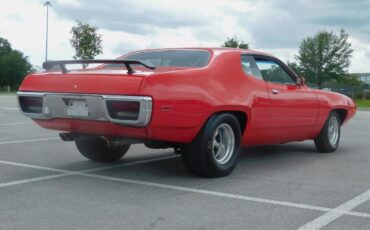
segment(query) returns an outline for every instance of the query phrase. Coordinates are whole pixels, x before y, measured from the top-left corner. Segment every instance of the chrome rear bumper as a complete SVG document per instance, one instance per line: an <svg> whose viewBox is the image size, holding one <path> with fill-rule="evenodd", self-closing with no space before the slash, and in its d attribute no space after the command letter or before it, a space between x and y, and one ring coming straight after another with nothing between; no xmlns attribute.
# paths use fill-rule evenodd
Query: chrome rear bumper
<svg viewBox="0 0 370 230"><path fill-rule="evenodd" d="M122 96L108 95L86 94L57 93L37 92L23 92L17 92L18 100L18 104L21 112L27 117L34 119L45 119L49 120L55 118L79 119L101 121L108 121L116 124L141 127L147 126L149 124L152 112L152 98L147 96ZM139 102L140 104L139 117L135 120L124 120L112 118L109 114L106 101L120 101ZM23 111L19 99L21 97L39 97L43 99L42 109L42 113L32 113ZM83 117L79 116L72 116L67 114L68 106L65 101L72 100L81 100L85 101L88 108L88 115Z"/></svg>

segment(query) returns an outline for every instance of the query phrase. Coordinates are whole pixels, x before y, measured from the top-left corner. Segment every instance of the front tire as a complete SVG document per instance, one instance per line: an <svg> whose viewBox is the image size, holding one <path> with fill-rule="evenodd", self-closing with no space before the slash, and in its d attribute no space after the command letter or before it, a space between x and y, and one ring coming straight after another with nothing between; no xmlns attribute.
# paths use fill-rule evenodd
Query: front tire
<svg viewBox="0 0 370 230"><path fill-rule="evenodd" d="M341 131L340 128L341 123L340 120L339 116L337 112L333 111L329 115L325 123L325 124L320 133L314 140L315 145L318 151L324 153L334 152L337 148L339 144Z"/></svg>
<svg viewBox="0 0 370 230"><path fill-rule="evenodd" d="M97 162L111 162L116 161L122 158L127 152L130 146L131 145L123 145L113 146L109 144L107 140L101 137L89 136L81 136L75 139L75 143L80 153L85 157L90 160Z"/></svg>
<svg viewBox="0 0 370 230"><path fill-rule="evenodd" d="M196 175L208 177L222 177L230 174L234 169L238 161L240 153L240 146L241 132L239 123L235 116L226 113L224 114L218 114L211 117L193 142L187 146L182 151L182 157L184 164L188 171Z"/></svg>

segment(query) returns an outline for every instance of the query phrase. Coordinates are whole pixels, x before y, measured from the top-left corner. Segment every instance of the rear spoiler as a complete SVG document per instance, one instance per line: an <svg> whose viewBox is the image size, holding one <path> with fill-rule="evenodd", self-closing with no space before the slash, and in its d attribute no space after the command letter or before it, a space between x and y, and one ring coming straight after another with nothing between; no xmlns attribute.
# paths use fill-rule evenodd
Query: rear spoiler
<svg viewBox="0 0 370 230"><path fill-rule="evenodd" d="M130 65L134 64L135 65L141 65L149 69L153 70L156 68L152 66L150 66L140 61L136 60L122 60L112 59L114 60L104 59L97 60L91 59L85 59L83 60L70 60L50 61L45 61L42 66L45 70L52 70L55 66L59 66L60 70L61 69L62 73L68 73L68 71L65 65L70 64L122 64L126 67L128 75L129 74L131 74L135 72Z"/></svg>

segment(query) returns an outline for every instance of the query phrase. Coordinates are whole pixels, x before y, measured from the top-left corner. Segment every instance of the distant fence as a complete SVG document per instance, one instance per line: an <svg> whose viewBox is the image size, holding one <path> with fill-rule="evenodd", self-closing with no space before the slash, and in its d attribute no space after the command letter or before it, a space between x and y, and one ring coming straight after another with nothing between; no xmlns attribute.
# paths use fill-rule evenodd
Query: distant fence
<svg viewBox="0 0 370 230"><path fill-rule="evenodd" d="M340 93L348 96L354 99L370 99L370 88L369 86L361 87L342 86L332 85L324 85L321 90L323 90ZM318 89L317 85L313 84L306 84L311 88L313 88Z"/></svg>
<svg viewBox="0 0 370 230"><path fill-rule="evenodd" d="M10 86L0 86L0 92L11 92L12 90Z"/></svg>
<svg viewBox="0 0 370 230"><path fill-rule="evenodd" d="M8 93L17 91L19 87L17 86L12 87L10 86L0 86L0 92L8 92Z"/></svg>
<svg viewBox="0 0 370 230"><path fill-rule="evenodd" d="M355 99L370 99L370 88L349 87L333 87L331 88L324 88L324 90L326 90L343 94Z"/></svg>

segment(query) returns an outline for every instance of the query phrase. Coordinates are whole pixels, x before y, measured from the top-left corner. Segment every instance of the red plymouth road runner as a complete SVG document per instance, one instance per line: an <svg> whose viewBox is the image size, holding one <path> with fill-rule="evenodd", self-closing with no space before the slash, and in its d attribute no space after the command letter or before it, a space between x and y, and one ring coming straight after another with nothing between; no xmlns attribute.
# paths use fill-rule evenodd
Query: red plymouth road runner
<svg viewBox="0 0 370 230"><path fill-rule="evenodd" d="M294 141L313 140L318 152L334 152L339 144L341 126L355 115L356 106L352 99L340 94L313 89L306 86L303 77L298 77L290 68L277 58L265 53L248 50L224 48L187 48L185 49L164 49L137 51L113 60L82 60L48 61L42 65L47 71L28 75L21 85L18 94L19 107L22 113L33 120L41 127L61 131L60 136L64 141L74 141L81 154L91 160L101 162L108 162L118 160L127 152L131 144L143 143L150 148L174 148L176 152L181 154L185 166L193 174L209 177L218 177L225 176L232 172L238 161L241 147L283 143ZM65 67L70 64L102 64L91 68L69 70Z"/></svg>

